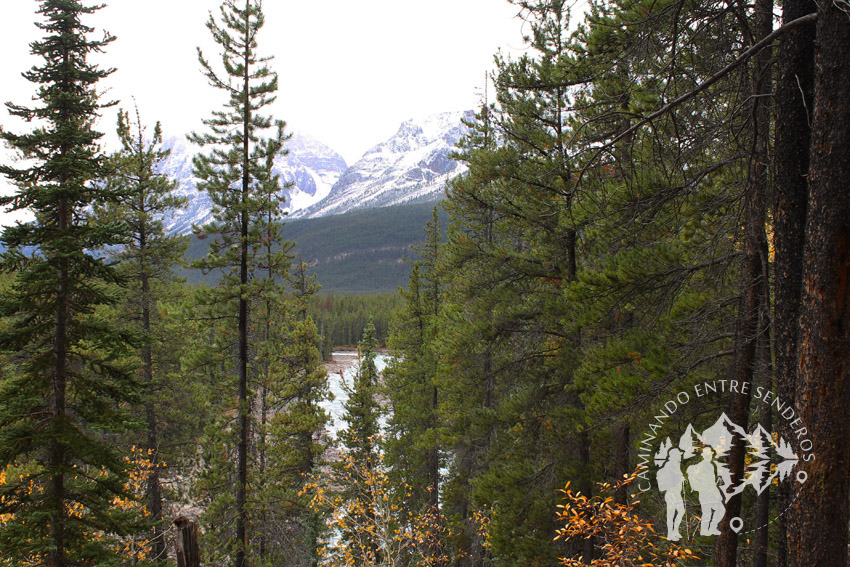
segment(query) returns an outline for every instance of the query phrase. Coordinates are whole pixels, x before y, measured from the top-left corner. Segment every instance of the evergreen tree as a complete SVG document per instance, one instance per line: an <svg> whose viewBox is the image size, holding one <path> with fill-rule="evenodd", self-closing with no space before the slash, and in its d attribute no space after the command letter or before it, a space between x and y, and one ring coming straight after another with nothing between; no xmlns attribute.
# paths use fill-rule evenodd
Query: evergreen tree
<svg viewBox="0 0 850 567"><path fill-rule="evenodd" d="M358 346L359 365L349 397L344 406L345 411L343 419L347 424L347 428L340 432L340 439L357 463L364 464L374 463L378 454L377 437L380 433L379 420L381 411L376 398L378 383L378 373L375 361L377 344L374 325L370 322L364 330L362 338Z"/></svg>
<svg viewBox="0 0 850 567"><path fill-rule="evenodd" d="M448 208L451 220L445 255L448 275L441 346L441 383L445 383L453 468L447 491L461 499L450 504L467 520L477 508L499 501L491 526L493 545L490 551L510 563L554 559L553 492L566 476L589 483L591 465L587 432L580 418L580 401L574 379L575 353L580 341L574 310L560 301L560 294L575 281L578 262L576 199L571 189L572 159L567 149L569 92L565 67L568 43L568 7L561 1L519 2L528 21L534 53L514 61L497 58L496 89L499 111L485 107L458 157L471 165L468 176L451 184ZM453 405L464 399L474 400L476 411L470 414ZM470 549L471 555L480 557L482 552Z"/></svg>
<svg viewBox="0 0 850 567"><path fill-rule="evenodd" d="M327 377L318 352L319 338L314 324L307 314L307 304L318 287L306 273L306 266L299 261L291 274L277 274L276 281L289 281L293 291L284 293L280 284L273 283L271 275L262 284L268 286L257 298L256 318L262 322L263 330L251 344L257 355L257 409L253 412L257 419L254 458L255 472L250 494L253 550L260 564L273 565L285 560L288 564L309 566L316 563L317 538L321 529L320 518L309 506L303 487L308 475L318 471L325 448L315 435L326 426L327 415L319 404L327 395Z"/></svg>
<svg viewBox="0 0 850 567"><path fill-rule="evenodd" d="M166 292L166 283L173 280L173 268L181 262L188 244L188 238L166 234L162 221L187 201L172 195L177 183L158 173L169 152L161 148L162 140L161 125L156 123L151 137L147 139L137 111L135 123L131 121L128 112L119 111L117 131L122 148L110 158L107 187L126 196L120 203L108 204L101 212L103 217L123 220L129 228L129 240L115 256L122 264L122 273L130 283L124 315L133 329L141 335L144 342L139 354L141 359L141 381L145 386L145 417L147 436L144 445L151 463L151 473L147 480L147 504L153 525L151 541L154 560L165 561L166 555L163 528L163 499L160 474L160 432L163 427L159 410L172 397L161 395L168 366L156 355L164 355L161 343L170 341L160 324L158 298ZM172 347L170 359L172 364L176 363Z"/></svg>
<svg viewBox="0 0 850 567"><path fill-rule="evenodd" d="M393 483L398 487L409 485L410 489L401 489L400 501L411 518L429 499L428 448L423 437L431 425L431 414L422 410L430 406L430 387L433 383L433 374L428 373L431 368L423 354L429 346L426 340L426 319L421 288L421 261L415 261L412 266L408 288L399 290L405 304L396 313L389 346L398 356L392 360L384 372L385 387L392 411L388 419L387 452L387 462L391 469Z"/></svg>
<svg viewBox="0 0 850 567"><path fill-rule="evenodd" d="M120 430L127 422L124 410L137 401L138 386L125 364L131 339L104 319L100 307L114 303L118 275L99 250L120 243L125 229L120 222L98 222L91 206L119 200L123 195L101 183L104 158L100 153L94 123L102 107L95 85L110 73L88 61L91 54L102 51L113 38L89 39L93 30L82 21L100 7L75 0L42 0L38 12L44 19L36 24L46 35L30 45L43 62L23 75L38 87L35 106L6 105L13 115L41 124L26 134L1 131L0 136L34 165L21 169L6 164L0 171L17 185L17 194L0 200L0 204L32 212L36 220L5 229L2 270L15 276L9 292L0 299L0 314L8 318L0 342L15 367L3 382L0 397L0 466L11 467L0 501L0 514L13 514L0 533L2 554L19 564L74 565L111 565L120 561L109 536L129 530L129 519L112 508L112 499L125 494L125 463L110 445L107 435Z"/></svg>
<svg viewBox="0 0 850 567"><path fill-rule="evenodd" d="M379 511L375 510L375 487L372 483L381 469L380 426L381 409L376 398L378 390L378 373L375 361L377 344L374 325L370 321L364 330L362 339L358 345L359 365L349 392L349 398L344 405L343 421L347 424L347 428L339 432L339 439L343 446L344 459L337 463L336 477L347 481L347 485L341 487L342 499L347 507L356 509L363 525L372 526L363 533L361 526L349 526L340 536L349 543L343 547L354 551L353 559L358 564L379 565L382 561L380 540L373 527L377 524Z"/></svg>
<svg viewBox="0 0 850 567"><path fill-rule="evenodd" d="M249 308L257 263L255 257L268 237L269 214L276 223L283 198L274 187L280 180L270 172L273 160L283 150L285 124L260 113L274 101L278 83L277 75L267 67L268 59L257 54L257 35L265 22L260 1L246 0L242 6L235 0L225 0L220 9L220 22L211 15L206 25L221 49L223 74L217 72L199 49L199 62L210 84L228 94L229 100L224 110L214 112L212 118L203 121L211 130L204 134L193 134L190 139L206 148L212 146L210 153L196 156L194 163L199 189L208 192L213 203L215 221L203 228L204 233L216 236L208 255L200 264L204 269L222 269L222 280L210 300L222 305L233 304L235 316L235 373L237 377L236 436L234 495L234 566L245 567L248 550L248 460L250 448L250 426L252 402L249 385L252 361L250 346L251 322ZM276 130L270 137L262 137L267 129ZM274 262L284 261L282 251Z"/></svg>
<svg viewBox="0 0 850 567"><path fill-rule="evenodd" d="M796 386L794 396L799 415L808 426L816 459L808 469L809 477L805 484L797 484L789 537L790 565L842 565L848 561L848 532L842 528L850 516L850 460L845 449L850 443L850 418L846 410L850 395L849 365L850 341L848 334L850 289L846 284L850 268L850 210L850 172L845 157L850 147L850 136L844 124L850 117L850 108L846 103L850 72L850 63L846 56L850 41L847 6L830 4L817 4L817 20L814 47L813 107L809 107L811 113L808 170L797 169L806 161L797 159L784 169L782 193L787 205L795 201L800 174L807 176L806 220L803 235L793 232L800 227L793 220L783 225L788 232L783 236L784 244L800 247L784 257L788 262L779 269L802 284L798 290L799 306L794 298L786 296L787 302L776 306L797 313L799 326L796 335L796 384L784 384L785 388ZM811 45L803 34L785 46L783 69L785 73L796 68L806 73ZM783 138L802 126L796 101L787 109L793 114L781 117ZM797 257L805 259L802 266L796 262ZM796 4L795 11L806 7ZM793 272L802 267L802 274ZM784 378L789 379L786 368Z"/></svg>
<svg viewBox="0 0 850 567"><path fill-rule="evenodd" d="M438 315L444 290L439 266L442 241L436 207L425 228L426 237L423 246L414 248L421 258L413 263L408 288L399 290L405 303L395 316L393 333L390 338L390 347L400 354L384 372L386 396L393 410L388 420L387 459L395 483L399 488L399 501L410 519L425 510L436 510L439 504L439 492L441 484L439 436L439 392L437 380L438 361L435 357L433 337L437 335Z"/></svg>
<svg viewBox="0 0 850 567"><path fill-rule="evenodd" d="M269 349L282 353L284 374L276 386L275 397L279 408L270 418L268 429L271 442L269 460L271 469L267 474L269 486L277 498L265 500L270 503L283 502L273 508L287 529L282 537L278 533L275 545L290 564L308 566L317 564L318 537L323 530L320 515L309 507L309 500L303 488L308 476L315 473L325 465L323 458L327 447L318 434L326 426L328 415L319 404L328 397L327 373L319 355L320 338L315 325L307 312L309 302L318 289L313 277L307 275L305 263L297 261L290 275L290 289L282 319L285 326L285 334L269 344Z"/></svg>
<svg viewBox="0 0 850 567"><path fill-rule="evenodd" d="M509 352L494 323L499 316L498 308L502 294L497 283L503 257L497 246L506 227L497 211L499 184L493 170L479 165L490 162L499 142L493 122L493 108L485 103L460 145L458 155L470 164L470 169L466 176L457 178L451 182L444 206L449 213L448 240L443 251L446 286L440 325L444 332L435 342L440 364L439 379L445 401L441 410L441 432L448 454L449 470L444 485L444 508L456 525L455 530L463 536L454 543L461 557L461 565L482 565L491 553L478 533L475 516L485 502L473 490L479 476L488 471L490 450L498 430L494 409L501 396L499 364Z"/></svg>
<svg viewBox="0 0 850 567"><path fill-rule="evenodd" d="M693 22L709 22L717 36L739 44L746 31L726 13L713 20L700 10L655 11L644 2L596 4L572 41L567 34L567 6L556 0L517 2L527 19L534 56L498 60L496 109L484 108L458 155L470 165L467 175L451 184L447 206L451 221L445 254L446 289L436 341L446 401L442 407L450 466L445 502L461 520L482 505L494 503L490 553L507 564L524 564L558 555L592 557L598 550L593 539L565 542L559 552L551 542L552 492L569 478L587 495L596 480L620 477L631 468L630 422L643 422L648 398L657 403L687 382L729 370L735 313L728 298L734 296L744 235L737 225L747 173L739 140L726 133L741 131L746 113L730 102L734 84L750 76L748 68L730 75L720 87L695 92L701 78L712 78L722 47L690 36ZM677 115L658 114L650 127L637 119L673 93L689 93ZM659 57L679 71L667 75L657 73ZM697 53L715 53L705 65L693 66Z"/></svg>
<svg viewBox="0 0 850 567"><path fill-rule="evenodd" d="M372 295L336 295L329 292L323 295L314 295L310 302L309 312L318 327L322 340L322 358L330 358L334 347L356 345L362 336L363 331L371 318L376 330L376 338L380 344L386 344L390 330L390 322L395 309L401 303L398 293L383 293Z"/></svg>
<svg viewBox="0 0 850 567"><path fill-rule="evenodd" d="M803 246L807 216L809 153L799 148L810 148L811 124L810 108L813 108L815 21L783 34L779 41L776 88L775 97L778 110L775 129L775 203L773 209L775 220L774 318L775 380L777 395L793 406L796 394L799 333L798 320L804 261ZM808 0L785 0L783 4L783 25L802 17L811 16L817 9L816 2ZM777 566L782 567L789 565L788 535L795 528L789 524L789 514L779 516ZM776 509L787 510L791 503L792 479L779 483ZM783 438L791 438L794 429L784 420L778 420L776 431Z"/></svg>

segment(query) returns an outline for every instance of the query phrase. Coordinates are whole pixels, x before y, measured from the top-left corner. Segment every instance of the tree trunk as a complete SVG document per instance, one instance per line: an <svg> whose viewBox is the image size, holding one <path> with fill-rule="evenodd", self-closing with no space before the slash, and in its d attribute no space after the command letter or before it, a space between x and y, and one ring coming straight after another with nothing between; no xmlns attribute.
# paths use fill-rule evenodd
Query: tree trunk
<svg viewBox="0 0 850 567"><path fill-rule="evenodd" d="M746 383L746 394L741 393L732 398L728 416L734 423L747 430L749 425L750 402L760 335L767 331L764 310L767 291L767 263L768 249L765 228L769 123L768 92L770 92L769 51L763 50L753 60L750 122L751 138L747 185L745 199L744 244L745 254L742 266L741 298L736 326L736 355L732 379L738 382L739 391L743 392ZM716 567L735 567L737 563L738 534L729 527L730 519L741 516L742 494L738 492L727 500L725 513L718 526L720 533L716 538L715 563ZM770 34L772 27L772 0L757 0L752 42L757 42ZM743 481L746 449L745 443L739 442L732 445L728 459L733 488Z"/></svg>
<svg viewBox="0 0 850 567"><path fill-rule="evenodd" d="M846 410L850 402L850 204L850 106L846 103L850 84L850 17L839 2L819 3L816 35L814 109L810 151L808 212L804 249L805 260L799 319L798 376L796 398L799 415L807 429L807 435L800 442L801 464L808 477L798 488L798 495L793 506L793 522L789 540L790 565L812 567L845 566L847 562L848 524L850 517L850 413ZM811 440L814 449L807 453L805 439Z"/></svg>
<svg viewBox="0 0 850 567"><path fill-rule="evenodd" d="M57 295L57 305L54 342L53 413L52 428L57 429L64 427L67 405L66 397L67 385L67 330L69 314L69 274L68 259L60 258L58 262L59 268L59 283ZM65 486L65 477L63 471L66 461L66 446L55 437L50 444L48 459L51 473L49 498L53 509L50 520L53 548L48 555L48 564L52 567L64 567L66 563L65 552L66 493ZM66 197L61 197L59 209L59 230L63 232L68 229L69 211Z"/></svg>
<svg viewBox="0 0 850 567"><path fill-rule="evenodd" d="M196 517L190 514L184 514L177 517L174 521L175 526L177 530L176 543L176 557L177 567L201 567L198 537L198 523Z"/></svg>
<svg viewBox="0 0 850 567"><path fill-rule="evenodd" d="M243 117L243 132L242 179L240 223L240 284L238 306L238 332L239 336L238 357L238 405L239 437L237 449L237 462L236 528L237 548L235 560L235 567L245 567L247 551L247 484L248 480L247 463L249 428L248 377L248 288L248 257L249 217L246 209L250 187L250 159L249 148L251 129L249 65L250 58L249 19L249 2L246 1L245 22L246 35L245 40L244 75L243 93L244 98Z"/></svg>
<svg viewBox="0 0 850 567"><path fill-rule="evenodd" d="M769 532L771 493L771 485L767 485L757 498L755 523L756 533L754 540L753 567L768 567ZM760 382L767 392L772 390L772 380L773 372L772 366L771 339L769 329L765 329L760 335L761 339L759 346L760 353L759 357L761 362L759 370ZM763 405L759 408L761 413L759 423L765 431L772 432L772 405ZM769 305L765 305L764 312L769 313ZM765 301L769 300L766 296Z"/></svg>
<svg viewBox="0 0 850 567"><path fill-rule="evenodd" d="M798 320L803 268L803 242L807 211L807 179L809 164L810 124L813 101L815 22L784 33L780 39L776 97L775 187L776 197L774 213L775 220L774 329L775 374L776 394L787 405L794 407L797 376ZM790 516L786 513L791 503L791 478L779 483L777 494L777 510L780 515L777 557L777 567L785 567L789 564L787 538L790 527ZM783 24L817 11L814 0L785 0L783 4ZM787 440L793 439L793 431L787 420L779 419L776 430L778 435Z"/></svg>
<svg viewBox="0 0 850 567"><path fill-rule="evenodd" d="M70 302L69 259L59 256L58 263L59 279L56 300L56 318L54 332L53 414L51 427L56 428L64 427L67 407L67 394L68 324L70 316ZM67 460L65 445L55 437L50 441L48 461L51 471L49 499L53 508L50 529L53 548L48 555L48 564L52 567L64 567L66 563L65 536L66 508L65 504L66 496L64 468ZM67 235L71 221L71 211L67 196L61 194L58 200L57 227L61 235ZM68 45L63 46L63 64L67 67L70 63L70 55ZM68 181L63 174L59 180L59 186L64 190ZM64 142L60 152L64 159L70 150ZM63 109L61 122L65 124L69 123L66 109ZM69 33L74 30L66 29Z"/></svg>
<svg viewBox="0 0 850 567"><path fill-rule="evenodd" d="M155 395L156 391L153 379L152 347L147 343L142 349L142 367L144 383L147 387L148 399L145 404L148 439L147 448L151 463L151 471L148 480L148 503L153 524L153 532L151 540L153 554L156 560L163 560L165 556L165 547L164 536L161 524L162 516L162 495L160 482L157 427L158 423L156 408ZM149 338L151 333L150 300L149 278L143 267L141 272L142 294L142 321L144 335ZM144 247L144 231L141 242Z"/></svg>

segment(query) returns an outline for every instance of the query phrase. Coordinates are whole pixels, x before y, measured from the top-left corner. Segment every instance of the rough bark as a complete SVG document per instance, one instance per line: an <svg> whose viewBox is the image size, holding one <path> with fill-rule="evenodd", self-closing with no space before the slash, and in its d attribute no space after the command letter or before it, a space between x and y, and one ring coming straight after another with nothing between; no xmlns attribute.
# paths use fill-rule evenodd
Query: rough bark
<svg viewBox="0 0 850 567"><path fill-rule="evenodd" d="M774 302L774 338L776 395L787 404L793 407L795 402L799 306L803 267L803 241L807 212L807 203L811 109L813 104L815 22L790 30L780 38L775 101L776 106L775 145L775 194L774 215L775 221ZM777 556L777 567L788 567L787 536L790 518L786 512L791 504L791 479L779 483L776 508L780 515ZM816 12L816 5L813 0L785 0L783 4L783 24ZM785 439L793 439L793 432L788 421L780 419L776 425L777 434Z"/></svg>
<svg viewBox="0 0 850 567"><path fill-rule="evenodd" d="M176 557L177 567L201 567L198 537L198 523L195 514L191 514L182 514L175 519L174 523L177 530L177 534L175 543L176 547Z"/></svg>
<svg viewBox="0 0 850 567"><path fill-rule="evenodd" d="M769 533L771 498L771 488L769 484L757 498L755 524L756 532L754 540L753 559L753 567L768 567ZM771 338L769 329L765 329L761 334L761 339L759 347L759 357L760 361L759 374L761 385L768 391L772 391L772 383L773 369L771 347ZM767 431L773 431L772 405L761 405L759 424ZM764 312L769 313L769 305L765 305Z"/></svg>
<svg viewBox="0 0 850 567"><path fill-rule="evenodd" d="M850 201L850 106L846 103L850 84L850 16L842 2L819 3L816 33L814 98L808 182L808 213L805 232L804 263L799 322L797 408L814 448L809 454L801 443L802 468L809 476L798 488L798 495L793 506L793 522L789 540L789 564L793 566L821 567L846 565L850 511L850 413L847 409L850 398Z"/></svg>

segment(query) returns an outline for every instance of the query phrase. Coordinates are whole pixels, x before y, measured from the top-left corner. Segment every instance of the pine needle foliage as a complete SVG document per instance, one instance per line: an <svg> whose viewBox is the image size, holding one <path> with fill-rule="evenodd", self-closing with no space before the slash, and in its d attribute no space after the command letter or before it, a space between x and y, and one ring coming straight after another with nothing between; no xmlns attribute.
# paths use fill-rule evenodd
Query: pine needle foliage
<svg viewBox="0 0 850 567"><path fill-rule="evenodd" d="M280 235L281 206L284 200L281 181L273 171L274 159L285 152L283 145L287 138L284 122L263 114L263 109L273 103L278 86L278 76L267 66L270 58L259 56L257 37L265 21L260 0L224 0L217 18L211 14L206 26L221 51L220 69L215 68L199 48L198 55L201 68L210 85L228 95L228 102L204 121L208 131L191 135L190 139L207 150L193 159L199 189L208 193L213 204L214 222L196 230L205 235L215 235L207 256L196 264L205 271L221 270L222 278L217 288L209 290L198 299L220 311L222 322L233 321L235 325L225 323L220 332L226 352L234 352L232 367L227 363L223 371L236 377L236 418L231 431L235 434L234 473L232 478L234 528L219 532L218 542L223 544L236 567L244 567L249 553L249 459L253 397L248 379L256 371L255 356L250 346L252 329L256 323L251 315L251 300L278 288L270 278L264 279L259 271L278 276L288 273L291 261Z"/></svg>

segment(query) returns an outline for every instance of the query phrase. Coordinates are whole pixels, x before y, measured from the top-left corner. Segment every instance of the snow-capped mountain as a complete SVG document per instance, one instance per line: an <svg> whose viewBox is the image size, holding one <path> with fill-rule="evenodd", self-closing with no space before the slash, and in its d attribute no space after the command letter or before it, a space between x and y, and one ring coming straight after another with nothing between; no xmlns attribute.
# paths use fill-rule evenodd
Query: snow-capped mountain
<svg viewBox="0 0 850 567"><path fill-rule="evenodd" d="M342 157L326 145L306 135L296 133L286 144L289 154L276 159L275 170L285 182L294 182L294 186L286 190L286 207L290 218L313 218L360 209L436 200L441 198L448 180L465 171L466 166L448 157L467 129L461 120L473 118L472 111L443 113L404 122L394 136L369 150L353 166L348 167ZM193 224L204 225L212 220L212 204L207 193L197 191L191 160L200 149L180 136L165 140L164 147L172 152L160 171L179 182L177 194L188 198L188 205L167 223L167 230L184 234L190 232Z"/></svg>
<svg viewBox="0 0 850 567"><path fill-rule="evenodd" d="M342 157L326 145L306 135L295 133L285 146L289 153L276 159L275 170L285 183L294 182L294 186L286 190L287 209L291 212L306 208L327 197L334 185L346 170L347 165ZM171 219L166 228L171 231L184 234L190 232L193 224L204 225L212 220L212 204L207 193L197 191L192 169L192 157L201 150L183 137L174 137L165 141L164 148L172 150L169 158L163 165L161 172L178 181L179 186L175 193L187 197L189 201L186 207Z"/></svg>
<svg viewBox="0 0 850 567"><path fill-rule="evenodd" d="M439 199L443 194L446 182L466 169L464 165L451 159L449 155L462 136L466 133L467 127L461 122L461 118L472 119L472 111L439 113L419 120L409 120L403 123L394 136L369 150L339 178L327 197L313 205L297 211L290 215L295 218L303 217L312 218L333 214L341 214L355 209L380 207Z"/></svg>

